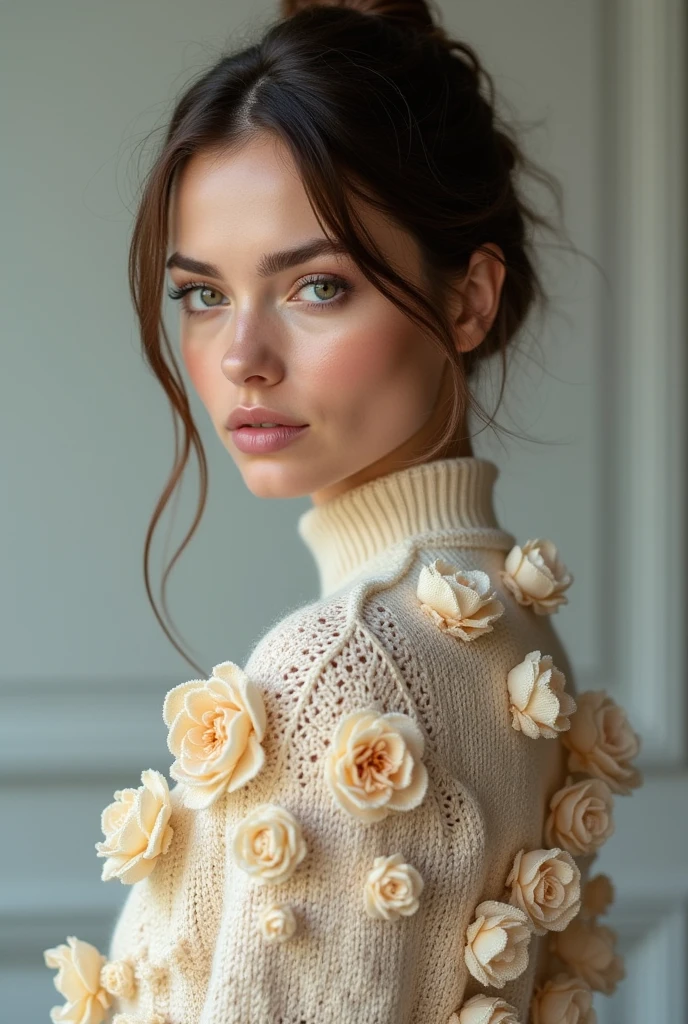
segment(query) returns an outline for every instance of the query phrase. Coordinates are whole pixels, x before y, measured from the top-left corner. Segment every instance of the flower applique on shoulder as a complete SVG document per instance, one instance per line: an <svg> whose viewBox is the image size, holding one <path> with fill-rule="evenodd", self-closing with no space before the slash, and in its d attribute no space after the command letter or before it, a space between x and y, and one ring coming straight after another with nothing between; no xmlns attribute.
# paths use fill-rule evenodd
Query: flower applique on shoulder
<svg viewBox="0 0 688 1024"><path fill-rule="evenodd" d="M537 538L526 542L523 546L515 545L506 557L503 570L500 571L500 577L504 585L521 605L529 607L537 614L542 615L551 614L557 611L560 605L569 602L565 592L575 579L561 559L556 546L551 540Z"/></svg>
<svg viewBox="0 0 688 1024"><path fill-rule="evenodd" d="M429 565L423 567L419 574L416 593L422 611L444 632L465 641L471 641L492 631L494 622L504 613L504 606L497 597L489 576L481 570L461 570L445 560L437 558Z"/></svg>

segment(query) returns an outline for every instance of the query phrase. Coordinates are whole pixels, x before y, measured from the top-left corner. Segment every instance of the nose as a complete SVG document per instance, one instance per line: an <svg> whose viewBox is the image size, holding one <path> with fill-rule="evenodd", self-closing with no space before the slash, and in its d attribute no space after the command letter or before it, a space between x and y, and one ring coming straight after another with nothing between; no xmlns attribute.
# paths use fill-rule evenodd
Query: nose
<svg viewBox="0 0 688 1024"><path fill-rule="evenodd" d="M224 375L239 388L249 384L270 385L276 383L283 375L283 367L274 347L267 343L258 332L265 332L265 326L261 329L255 322L251 325L246 323L235 327L234 335L221 360L221 368Z"/></svg>

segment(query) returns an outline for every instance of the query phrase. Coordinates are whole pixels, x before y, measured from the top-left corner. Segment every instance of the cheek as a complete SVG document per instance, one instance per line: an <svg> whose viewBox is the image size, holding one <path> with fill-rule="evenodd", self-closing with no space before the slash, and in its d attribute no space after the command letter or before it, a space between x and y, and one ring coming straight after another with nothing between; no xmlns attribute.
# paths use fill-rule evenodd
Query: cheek
<svg viewBox="0 0 688 1024"><path fill-rule="evenodd" d="M328 396L324 415L328 419L335 417L339 424L351 429L368 432L374 425L377 436L385 426L392 432L418 429L431 412L439 383L441 364L437 351L421 335L417 327L404 319L393 318L384 322L370 322L357 330L349 331L328 348L327 354L312 367L313 380L321 394Z"/></svg>
<svg viewBox="0 0 688 1024"><path fill-rule="evenodd" d="M189 378L197 394L208 410L212 408L213 393L217 386L217 365L213 368L207 354L208 350L204 350L201 346L195 346L187 342L181 345L180 352Z"/></svg>

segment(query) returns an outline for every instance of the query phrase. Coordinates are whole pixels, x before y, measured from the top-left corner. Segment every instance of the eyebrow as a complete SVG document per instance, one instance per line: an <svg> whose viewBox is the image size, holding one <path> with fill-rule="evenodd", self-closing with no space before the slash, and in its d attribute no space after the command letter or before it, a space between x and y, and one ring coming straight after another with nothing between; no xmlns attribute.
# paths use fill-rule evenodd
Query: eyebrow
<svg viewBox="0 0 688 1024"><path fill-rule="evenodd" d="M329 255L346 255L349 251L343 243L319 236L294 247L264 254L257 263L256 270L260 277L269 277L318 256ZM175 251L166 262L166 269L174 267L202 276L221 278L222 274L220 268L213 264L197 260L191 257Z"/></svg>

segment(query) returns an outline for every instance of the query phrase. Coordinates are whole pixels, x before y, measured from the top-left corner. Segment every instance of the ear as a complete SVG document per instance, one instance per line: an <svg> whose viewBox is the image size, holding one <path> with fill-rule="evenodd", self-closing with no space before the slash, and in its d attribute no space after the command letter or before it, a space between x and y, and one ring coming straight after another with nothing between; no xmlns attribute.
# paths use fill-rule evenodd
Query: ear
<svg viewBox="0 0 688 1024"><path fill-rule="evenodd" d="M454 283L454 289L451 293L450 309L455 331L457 349L464 352L470 351L482 342L493 323L497 313L506 270L502 262L503 253L500 247L493 243L487 243L483 248L489 251L477 250L471 255L468 267L463 276Z"/></svg>

